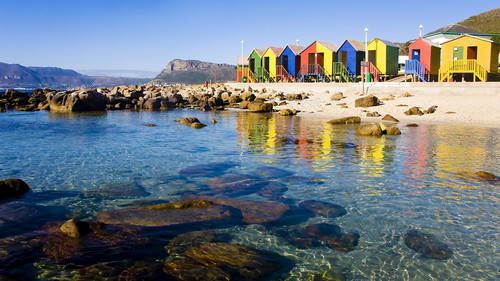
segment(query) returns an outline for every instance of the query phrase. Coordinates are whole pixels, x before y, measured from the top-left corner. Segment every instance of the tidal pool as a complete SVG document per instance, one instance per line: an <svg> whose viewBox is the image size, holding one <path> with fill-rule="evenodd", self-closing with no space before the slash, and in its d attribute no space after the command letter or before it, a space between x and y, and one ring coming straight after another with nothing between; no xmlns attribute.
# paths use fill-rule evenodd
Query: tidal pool
<svg viewBox="0 0 500 281"><path fill-rule="evenodd" d="M9 112L0 114L0 179L21 178L33 189L21 198L0 201L0 275L18 280L81 280L88 279L115 280L141 265L162 272L162 265L180 258L165 247L177 236L195 230L209 231L224 238L224 243L247 246L276 256L280 268L265 277L271 280L498 280L500 263L499 246L499 180L482 180L474 174L483 170L500 176L500 128L421 124L417 127L398 126L403 133L398 136L362 137L355 134L356 125L330 125L319 119L229 111L208 113L186 110L163 112L117 112L55 115L44 112ZM248 217L244 210L233 207L234 220L217 220L177 226L109 228L97 241L71 242L42 238L52 231L51 226L72 218L93 223L101 212L179 201L188 196L220 197L286 206L287 210L271 220L265 210L257 210ZM405 235L413 230L430 234L446 245L452 253L449 257L438 259L423 255L405 244ZM344 249L317 233L324 227L338 234L358 235L355 243ZM208 127L197 130L173 121L182 117L196 117ZM311 211L317 203L340 212Z"/></svg>

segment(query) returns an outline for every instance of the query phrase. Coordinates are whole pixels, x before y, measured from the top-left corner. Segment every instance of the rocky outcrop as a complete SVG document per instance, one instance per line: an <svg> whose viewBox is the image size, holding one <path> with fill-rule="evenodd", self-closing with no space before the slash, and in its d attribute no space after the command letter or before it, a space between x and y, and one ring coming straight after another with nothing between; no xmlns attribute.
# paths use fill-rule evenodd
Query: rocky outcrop
<svg viewBox="0 0 500 281"><path fill-rule="evenodd" d="M331 120L326 123L333 124L354 124L359 123L361 122L361 118L357 116L351 116L347 117L336 119Z"/></svg>
<svg viewBox="0 0 500 281"><path fill-rule="evenodd" d="M372 95L368 95L368 96L356 99L355 102L355 107L370 107L377 106L381 104L379 99L375 96Z"/></svg>
<svg viewBox="0 0 500 281"><path fill-rule="evenodd" d="M0 180L0 200L16 197L18 197L23 195L31 189L29 187L23 180L19 179L3 179L5 180Z"/></svg>
<svg viewBox="0 0 500 281"><path fill-rule="evenodd" d="M271 103L267 103L255 101L251 102L250 102L247 107L252 112L270 112L273 110L273 106Z"/></svg>
<svg viewBox="0 0 500 281"><path fill-rule="evenodd" d="M61 92L54 95L48 95L49 103L50 108L51 112L62 113L72 112L95 111L101 111L105 110L108 102L108 98L104 95L100 93L95 90L82 90L80 91L71 93L67 93Z"/></svg>
<svg viewBox="0 0 500 281"><path fill-rule="evenodd" d="M195 129L200 129L207 126L207 125L201 123L197 118L193 117L189 117L187 118L180 118L176 120L175 121L187 126L189 126Z"/></svg>

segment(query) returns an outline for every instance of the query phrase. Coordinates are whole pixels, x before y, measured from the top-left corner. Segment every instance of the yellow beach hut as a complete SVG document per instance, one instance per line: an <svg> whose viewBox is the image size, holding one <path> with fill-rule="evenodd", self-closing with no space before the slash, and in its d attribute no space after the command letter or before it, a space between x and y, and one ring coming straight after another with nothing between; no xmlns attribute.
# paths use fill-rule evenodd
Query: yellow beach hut
<svg viewBox="0 0 500 281"><path fill-rule="evenodd" d="M369 42L367 47L368 55L368 61L372 63L376 68L380 74L387 75L398 75L398 67L399 47L392 42L376 38Z"/></svg>
<svg viewBox="0 0 500 281"><path fill-rule="evenodd" d="M276 82L276 66L280 64L281 60L280 59L280 55L283 50L283 48L275 47L271 47L271 46L267 48L262 57L262 63L263 73L262 77L264 77L264 80L268 80L265 82Z"/></svg>
<svg viewBox="0 0 500 281"><path fill-rule="evenodd" d="M441 67L439 71L439 81L441 82L446 80L451 81L476 81L476 77L483 81L488 81L488 74L494 74L498 73L499 52L499 45L491 40L470 35L463 35L443 43L441 46Z"/></svg>
<svg viewBox="0 0 500 281"><path fill-rule="evenodd" d="M323 41L315 41L300 53L302 66L298 74L299 80L303 82L312 80L315 81L333 81L333 66L334 62L337 62L338 58L337 54L338 46L332 43Z"/></svg>

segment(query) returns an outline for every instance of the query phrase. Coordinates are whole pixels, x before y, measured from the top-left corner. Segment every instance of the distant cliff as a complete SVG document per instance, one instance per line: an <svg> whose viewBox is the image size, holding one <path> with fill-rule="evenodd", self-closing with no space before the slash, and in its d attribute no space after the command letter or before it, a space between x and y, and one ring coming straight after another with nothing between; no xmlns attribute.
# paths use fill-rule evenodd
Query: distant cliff
<svg viewBox="0 0 500 281"><path fill-rule="evenodd" d="M10 88L45 88L60 89L85 88L112 87L118 85L132 85L147 82L147 79L115 77L87 76L72 70L53 67L28 67L17 64L0 63L0 87L5 89Z"/></svg>
<svg viewBox="0 0 500 281"><path fill-rule="evenodd" d="M150 83L155 84L168 84L172 83L195 84L201 84L205 81L210 81L214 82L215 78L215 68L217 72L217 82L224 82L236 80L237 73L237 69L235 65L223 64L219 64L194 60L187 60L175 59L168 63L166 67L158 76L153 79Z"/></svg>

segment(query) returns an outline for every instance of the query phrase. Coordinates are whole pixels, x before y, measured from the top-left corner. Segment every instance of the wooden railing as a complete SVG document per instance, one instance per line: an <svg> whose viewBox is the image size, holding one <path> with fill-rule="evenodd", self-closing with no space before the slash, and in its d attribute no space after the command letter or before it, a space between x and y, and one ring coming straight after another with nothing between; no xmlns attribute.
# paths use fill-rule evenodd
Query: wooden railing
<svg viewBox="0 0 500 281"><path fill-rule="evenodd" d="M257 79L254 73L249 69L248 70L248 76L247 74L248 80L249 82L256 83L257 81Z"/></svg>
<svg viewBox="0 0 500 281"><path fill-rule="evenodd" d="M405 63L405 74L414 74L418 76L423 82L428 82L427 78L425 76L429 74L429 70L428 70L417 60L406 60Z"/></svg>
<svg viewBox="0 0 500 281"><path fill-rule="evenodd" d="M473 81L475 82L477 76L481 81L485 82L487 78L487 72L484 66L478 63L477 60L454 60L450 61L442 66L439 71L439 81L442 82L447 79L450 82L450 76L455 73L473 73Z"/></svg>
<svg viewBox="0 0 500 281"><path fill-rule="evenodd" d="M303 64L300 69L297 75L297 79L301 82L306 82L310 81L319 82L319 81L326 82L330 80L331 75L327 72L325 70L321 65L317 64Z"/></svg>
<svg viewBox="0 0 500 281"><path fill-rule="evenodd" d="M368 64L368 73L371 73L372 75L373 81L378 82L379 82L379 75L380 71L374 66L372 62L369 61ZM361 73L364 78L365 76L365 68L367 67L361 66Z"/></svg>
<svg viewBox="0 0 500 281"><path fill-rule="evenodd" d="M277 65L276 68L276 78L277 82L290 82L294 80L294 77L290 75L286 69L281 65Z"/></svg>
<svg viewBox="0 0 500 281"><path fill-rule="evenodd" d="M339 76L341 80L342 82L342 80L346 82L351 82L354 80L352 76L350 74L346 66L341 62L334 62L333 65L332 70L333 68L333 76L334 80L336 76Z"/></svg>

